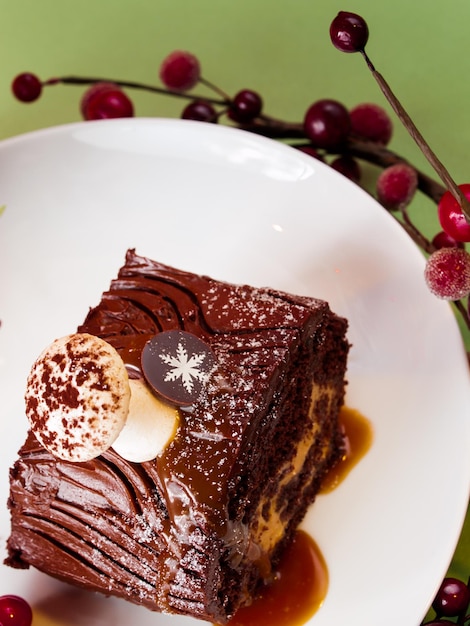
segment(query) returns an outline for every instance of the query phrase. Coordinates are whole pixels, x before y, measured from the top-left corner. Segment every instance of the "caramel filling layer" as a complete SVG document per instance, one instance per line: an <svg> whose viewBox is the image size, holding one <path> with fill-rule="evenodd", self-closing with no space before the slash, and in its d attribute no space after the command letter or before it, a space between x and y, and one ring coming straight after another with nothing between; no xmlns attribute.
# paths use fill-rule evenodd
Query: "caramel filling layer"
<svg viewBox="0 0 470 626"><path fill-rule="evenodd" d="M252 539L259 547L262 552L269 554L273 551L277 544L283 537L290 518L284 514L285 504L281 499L277 498L265 498L260 502L252 529ZM302 439L297 446L296 452L292 459L281 466L278 473L280 477L278 491L281 492L294 479L299 475L305 464L310 451L316 444L320 427L315 411L315 407L320 397L327 398L330 404L334 390L329 386L315 387L312 391L309 409L310 426ZM321 448L319 453L321 461L325 459L329 450L329 445L325 444Z"/></svg>

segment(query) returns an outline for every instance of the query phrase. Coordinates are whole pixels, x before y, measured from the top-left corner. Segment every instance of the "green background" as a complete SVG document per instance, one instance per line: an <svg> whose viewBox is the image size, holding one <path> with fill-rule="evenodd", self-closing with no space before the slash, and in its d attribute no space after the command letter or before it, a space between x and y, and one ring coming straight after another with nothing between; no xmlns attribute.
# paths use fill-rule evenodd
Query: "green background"
<svg viewBox="0 0 470 626"><path fill-rule="evenodd" d="M342 54L331 45L328 32L330 22L340 9L359 13L366 18L370 31L368 54L390 84L430 144L458 183L470 182L470 82L468 78L470 63L470 1L452 0L438 5L424 2L363 0L348 3L326 0L123 0L0 0L0 139L42 128L80 120L78 104L83 88L60 86L47 88L38 102L26 105L16 102L10 91L11 80L19 72L32 71L42 79L63 75L80 75L125 79L158 84L158 68L163 57L174 49L186 49L199 56L204 77L232 94L242 88L254 88L262 94L266 113L291 121L301 121L308 105L319 98L336 98L349 107L365 101L377 102L390 110L360 55ZM132 94L138 116L178 117L182 108L182 101L143 93ZM407 133L395 119L395 131L390 147L429 174L434 174ZM427 198L417 197L410 212L427 235L432 236L438 229L434 206ZM470 571L470 523L468 518L450 572L466 579ZM372 191L375 172L370 166L365 173L366 186ZM470 342L470 333L463 331L468 346Z"/></svg>

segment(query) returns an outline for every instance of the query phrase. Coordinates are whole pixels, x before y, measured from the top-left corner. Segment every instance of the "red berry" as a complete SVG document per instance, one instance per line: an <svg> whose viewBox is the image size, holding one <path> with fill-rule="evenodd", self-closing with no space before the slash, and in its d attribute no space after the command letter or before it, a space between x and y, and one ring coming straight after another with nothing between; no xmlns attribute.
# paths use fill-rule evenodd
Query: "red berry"
<svg viewBox="0 0 470 626"><path fill-rule="evenodd" d="M383 108L373 103L362 103L353 108L350 112L351 124L351 131L361 139L374 142L383 145L387 145L391 138L393 129L392 122L389 116Z"/></svg>
<svg viewBox="0 0 470 626"><path fill-rule="evenodd" d="M438 204L438 213L439 221L443 230L457 241L466 242L470 242L470 224L463 213L459 203L448 190L441 198ZM466 198L470 200L470 184L458 185Z"/></svg>
<svg viewBox="0 0 470 626"><path fill-rule="evenodd" d="M339 101L328 99L323 99L312 104L306 112L304 120L304 132L316 148L334 148L339 146L345 141L350 130L350 118L347 110Z"/></svg>
<svg viewBox="0 0 470 626"><path fill-rule="evenodd" d="M436 234L432 240L432 244L438 249L446 247L452 247L465 248L465 243L457 241L445 232L445 231L441 231Z"/></svg>
<svg viewBox="0 0 470 626"><path fill-rule="evenodd" d="M1 626L30 626L33 618L31 607L23 598L15 595L5 595L0 597L0 622Z"/></svg>
<svg viewBox="0 0 470 626"><path fill-rule="evenodd" d="M432 293L438 297L447 300L458 300L467 296L470 292L470 254L465 250L458 248L441 248L430 255L426 263L425 272L425 279L428 286Z"/></svg>
<svg viewBox="0 0 470 626"><path fill-rule="evenodd" d="M384 207L391 211L399 210L405 208L410 202L416 191L418 183L418 177L416 171L410 166L404 163L399 163L388 167L382 171L377 180L377 195L379 200Z"/></svg>
<svg viewBox="0 0 470 626"><path fill-rule="evenodd" d="M42 84L38 77L31 73L21 73L13 80L11 88L14 95L19 101L26 103L32 102L36 100L40 97L42 90Z"/></svg>
<svg viewBox="0 0 470 626"><path fill-rule="evenodd" d="M354 182L359 183L361 176L361 170L357 160L349 156L340 156L331 161L331 167L345 176Z"/></svg>
<svg viewBox="0 0 470 626"><path fill-rule="evenodd" d="M247 123L251 121L255 118L260 115L263 103L259 94L251 90L245 89L236 94L229 108L228 113L229 117L234 121L240 123Z"/></svg>
<svg viewBox="0 0 470 626"><path fill-rule="evenodd" d="M470 602L470 591L467 585L458 579L449 577L444 579L440 587L432 606L435 611L439 616L443 615L447 617L454 617L465 613Z"/></svg>
<svg viewBox="0 0 470 626"><path fill-rule="evenodd" d="M324 161L322 154L317 151L313 146L300 146L298 149L308 155L319 160Z"/></svg>
<svg viewBox="0 0 470 626"><path fill-rule="evenodd" d="M340 11L330 26L330 35L333 45L341 51L350 53L363 51L368 40L369 32L367 24L362 17L354 13L342 11Z"/></svg>
<svg viewBox="0 0 470 626"><path fill-rule="evenodd" d="M133 117L134 111L132 102L126 94L122 90L117 87L113 89L104 87L98 90L87 99L85 108L82 101L82 113L85 120L111 119L120 118Z"/></svg>
<svg viewBox="0 0 470 626"><path fill-rule="evenodd" d="M86 117L90 101L98 94L103 94L109 91L119 90L119 88L116 84L109 82L98 82L91 85L84 93L81 99L80 104L80 111L84 119L90 119Z"/></svg>
<svg viewBox="0 0 470 626"><path fill-rule="evenodd" d="M173 52L166 57L161 64L159 73L161 81L167 88L177 91L187 91L194 87L200 79L200 65L198 59L192 54L188 52L179 50Z"/></svg>
<svg viewBox="0 0 470 626"><path fill-rule="evenodd" d="M181 115L182 119L209 122L209 123L217 121L217 115L215 110L213 106L209 103L203 100L195 100L197 101L190 102L184 109Z"/></svg>

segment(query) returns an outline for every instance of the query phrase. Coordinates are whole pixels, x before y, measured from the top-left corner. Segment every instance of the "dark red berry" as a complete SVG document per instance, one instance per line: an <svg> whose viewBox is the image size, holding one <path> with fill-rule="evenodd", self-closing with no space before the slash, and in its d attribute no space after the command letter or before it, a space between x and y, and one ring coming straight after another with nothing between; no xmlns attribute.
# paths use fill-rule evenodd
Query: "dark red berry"
<svg viewBox="0 0 470 626"><path fill-rule="evenodd" d="M33 618L31 607L23 598L15 595L4 595L0 597L0 624L3 626L30 626Z"/></svg>
<svg viewBox="0 0 470 626"><path fill-rule="evenodd" d="M321 153L319 153L317 149L316 149L312 146L299 146L299 150L310 156L319 160L324 161L324 159Z"/></svg>
<svg viewBox="0 0 470 626"><path fill-rule="evenodd" d="M363 51L368 40L369 32L367 24L362 17L354 13L341 11L332 22L330 26L330 35L333 45L341 51L350 53Z"/></svg>
<svg viewBox="0 0 470 626"><path fill-rule="evenodd" d="M361 176L361 169L357 160L349 156L346 155L335 158L331 163L331 167L351 180L356 183L359 183Z"/></svg>
<svg viewBox="0 0 470 626"><path fill-rule="evenodd" d="M31 73L21 73L13 80L11 88L14 95L19 101L26 103L32 102L36 100L40 97L42 90L42 84L38 77Z"/></svg>
<svg viewBox="0 0 470 626"><path fill-rule="evenodd" d="M255 118L260 115L263 104L262 99L259 94L251 90L245 89L236 94L229 108L228 113L229 117L234 121L240 123L247 123L251 121Z"/></svg>
<svg viewBox="0 0 470 626"><path fill-rule="evenodd" d="M388 167L382 171L377 180L376 186L378 199L384 207L391 211L400 210L406 207L410 202L416 191L418 183L418 178L415 169L404 163L399 163Z"/></svg>
<svg viewBox="0 0 470 626"><path fill-rule="evenodd" d="M463 581L449 577L444 579L440 587L432 606L438 616L454 617L464 613L467 609L470 602L470 591L467 585Z"/></svg>
<svg viewBox="0 0 470 626"><path fill-rule="evenodd" d="M432 244L438 249L446 247L457 247L463 249L466 245L462 242L457 241L447 233L445 231L441 231L436 234L432 240Z"/></svg>
<svg viewBox="0 0 470 626"><path fill-rule="evenodd" d="M195 100L197 101L190 102L184 109L181 115L182 119L199 121L212 123L217 121L217 115L215 110L213 106L209 103L203 100Z"/></svg>
<svg viewBox="0 0 470 626"><path fill-rule="evenodd" d="M387 145L391 139L393 128L392 122L389 116L383 108L373 103L362 103L350 110L351 126L351 132L359 138L363 140L370 141L383 145Z"/></svg>
<svg viewBox="0 0 470 626"><path fill-rule="evenodd" d="M350 118L347 109L339 101L328 99L324 99L316 102L310 106L306 113L304 120L304 132L316 148L335 148L341 145L346 139L350 130Z"/></svg>
<svg viewBox="0 0 470 626"><path fill-rule="evenodd" d="M134 111L132 102L126 94L120 88L110 89L103 88L90 96L85 107L82 111L85 120L111 119L120 118L133 117Z"/></svg>
<svg viewBox="0 0 470 626"><path fill-rule="evenodd" d="M159 73L162 83L169 89L177 91L187 91L195 86L199 80L200 76L200 64L198 58L189 52L177 50L168 55L161 64Z"/></svg>
<svg viewBox="0 0 470 626"><path fill-rule="evenodd" d="M438 216L442 229L457 241L466 242L470 242L470 224L467 220L463 212L459 203L448 190L442 197L438 204ZM470 184L458 185L466 198L470 200Z"/></svg>
<svg viewBox="0 0 470 626"><path fill-rule="evenodd" d="M103 94L107 92L118 90L120 89L116 84L109 82L98 82L91 85L84 93L81 99L80 104L80 111L84 119L88 119L87 114L90 101L98 94Z"/></svg>

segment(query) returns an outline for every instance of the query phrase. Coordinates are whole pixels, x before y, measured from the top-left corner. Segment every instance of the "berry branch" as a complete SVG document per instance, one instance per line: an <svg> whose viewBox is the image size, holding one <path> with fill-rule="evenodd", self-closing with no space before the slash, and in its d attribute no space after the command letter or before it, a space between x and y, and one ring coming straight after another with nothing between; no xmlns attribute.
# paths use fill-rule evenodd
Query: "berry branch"
<svg viewBox="0 0 470 626"><path fill-rule="evenodd" d="M232 102L229 96L221 92L221 98L198 95L134 81L93 77L65 76L48 79L42 83L41 87L61 84L78 86L113 85L122 89L131 89L184 99L192 102L200 101L229 108ZM351 135L342 149L346 153L374 165L385 168L398 163L406 162L404 158L379 143L362 140ZM302 123L288 122L271 117L265 114L260 114L258 118L249 123L239 124L241 129L273 139L284 139L292 141L299 139L306 139ZM421 191L437 204L447 189L422 172L417 170L419 182L418 186ZM214 90L220 90L210 82L200 78L199 82ZM326 151L325 154L336 154L338 150ZM18 94L17 98L25 102L33 100L27 100ZM26 73L16 77L25 81ZM295 147L307 147L311 144L301 144ZM92 116L85 119L97 119Z"/></svg>
<svg viewBox="0 0 470 626"><path fill-rule="evenodd" d="M382 107L368 103L361 104L348 111L339 101L328 99L317 100L308 108L302 121L290 122L274 118L264 113L262 97L253 90L243 89L232 97L219 87L202 76L199 60L190 52L174 51L161 62L159 73L162 86L126 80L116 80L93 77L63 76L42 81L32 73L19 74L12 83L13 94L22 102L32 102L40 96L44 88L60 84L87 87L81 99L80 108L84 120L134 116L134 106L126 90L138 90L186 100L181 118L216 124L224 118L238 128L283 142L327 163L356 182L360 182L362 162L378 166L382 170L376 181L376 196L385 209L391 212L413 241L428 256L424 278L433 294L453 303L466 326L470 330L469 296L470 292L470 255L465 248L465 243L470 241L470 184L458 186L433 152L381 74L377 71L365 50L369 35L367 24L361 16L347 12L340 12L330 25L330 38L335 47L344 52L358 52L362 54L370 71L399 119L405 126L441 179L442 184L416 168L408 161L387 147L392 135L392 121ZM410 204L418 189L437 206L437 214L442 230L430 240L414 224L409 211ZM191 91L197 86L203 86L214 95L200 95Z"/></svg>

